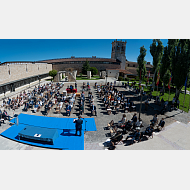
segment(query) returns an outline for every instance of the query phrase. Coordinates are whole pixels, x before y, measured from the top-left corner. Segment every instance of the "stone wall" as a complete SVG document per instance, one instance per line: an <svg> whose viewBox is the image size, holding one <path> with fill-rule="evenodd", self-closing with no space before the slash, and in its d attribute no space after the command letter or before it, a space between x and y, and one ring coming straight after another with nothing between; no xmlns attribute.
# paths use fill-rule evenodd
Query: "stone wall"
<svg viewBox="0 0 190 190"><path fill-rule="evenodd" d="M117 78L119 71L120 70L107 70L107 73L108 77L112 77Z"/></svg>
<svg viewBox="0 0 190 190"><path fill-rule="evenodd" d="M64 64L54 64L52 65L53 69L54 69L58 71L70 71L77 70L77 74L82 73L82 68L83 64L66 64L62 63ZM90 64L90 67L96 67L98 70L98 74L101 71L108 69L120 69L121 67L120 65L114 64Z"/></svg>
<svg viewBox="0 0 190 190"><path fill-rule="evenodd" d="M50 64L42 64L44 63L35 64L29 63L31 64L16 64L4 65L0 65L0 85L3 84L12 82L24 79L25 78L33 77L34 76L41 75L49 73L50 70L52 70L52 65Z"/></svg>

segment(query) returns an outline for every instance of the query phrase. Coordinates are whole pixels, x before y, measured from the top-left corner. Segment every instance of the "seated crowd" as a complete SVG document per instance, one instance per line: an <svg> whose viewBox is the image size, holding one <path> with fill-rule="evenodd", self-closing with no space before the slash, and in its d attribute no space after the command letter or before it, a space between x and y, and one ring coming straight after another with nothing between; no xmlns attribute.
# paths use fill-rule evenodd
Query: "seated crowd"
<svg viewBox="0 0 190 190"><path fill-rule="evenodd" d="M14 110L22 107L23 107L22 111L27 111L31 109L33 109L33 112L36 113L41 108L45 105L46 110L50 110L54 104L55 105L57 102L57 98L60 94L60 92L59 91L63 84L57 83L56 84L50 83L46 83L48 84L41 85L37 87L36 85L33 90L28 90L28 92L25 90L19 93L16 97L10 98L10 97L6 100L5 98L3 101L1 107L11 110L10 109Z"/></svg>
<svg viewBox="0 0 190 190"><path fill-rule="evenodd" d="M95 86L96 86L99 97L102 101L103 102L108 114L110 115L112 112L112 110L115 110L116 113L120 112L120 110L127 111L131 111L136 110L136 106L135 106L133 101L131 101L129 97L124 96L124 94L117 90L118 89L114 87L112 81L110 84L108 81L107 85L98 85L97 82Z"/></svg>
<svg viewBox="0 0 190 190"><path fill-rule="evenodd" d="M143 127L142 120L139 120L136 113L135 112L131 120L126 121L126 116L124 113L122 119L116 123L112 120L111 121L107 126L110 131L111 134L110 143L111 141L109 149L114 149L116 144L117 145L120 142L124 142L130 139L132 143L136 142L140 142L145 136L147 138L152 137L153 139L153 132L156 130L161 130L164 128L165 124L164 118L161 119L158 125L158 121L157 116L156 114L151 121L150 125L143 131L141 131ZM123 134L126 134L129 133L129 134L124 141L123 139ZM122 129L123 130L118 130L118 129Z"/></svg>

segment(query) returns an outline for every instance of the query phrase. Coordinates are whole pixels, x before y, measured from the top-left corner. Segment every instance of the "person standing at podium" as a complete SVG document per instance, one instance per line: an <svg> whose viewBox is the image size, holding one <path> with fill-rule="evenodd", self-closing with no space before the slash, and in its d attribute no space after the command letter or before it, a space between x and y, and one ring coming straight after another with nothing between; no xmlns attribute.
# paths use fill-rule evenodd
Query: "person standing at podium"
<svg viewBox="0 0 190 190"><path fill-rule="evenodd" d="M83 120L80 119L82 118L79 114L78 119L79 120L75 120L75 118L73 122L77 124L76 125L75 128L76 126L76 131L75 136L77 136L77 131L79 131L79 136L81 136L81 132L82 128Z"/></svg>

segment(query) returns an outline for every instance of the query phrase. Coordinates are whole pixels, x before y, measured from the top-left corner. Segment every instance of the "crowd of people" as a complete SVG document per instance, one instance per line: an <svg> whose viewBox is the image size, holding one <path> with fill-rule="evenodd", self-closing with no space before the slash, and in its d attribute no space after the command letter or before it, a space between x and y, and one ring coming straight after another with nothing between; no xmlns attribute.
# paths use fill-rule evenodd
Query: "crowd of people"
<svg viewBox="0 0 190 190"><path fill-rule="evenodd" d="M38 112L40 108L45 107L46 111L49 111L57 102L58 96L61 95L60 90L61 87L62 89L63 84L57 83L47 83L39 86L35 86L32 90L25 90L19 93L16 97L4 99L1 105L2 108L15 111L17 109L22 108L22 112L23 111L27 112L29 110L33 110L34 113Z"/></svg>
<svg viewBox="0 0 190 190"><path fill-rule="evenodd" d="M135 106L133 101L128 97L124 95L124 94L117 90L118 89L114 87L112 81L110 84L109 82L105 85L98 85L96 82L95 85L96 89L97 87L97 92L102 102L103 102L108 114L110 115L114 109L115 113L117 113L123 110L124 112L128 111L127 112L131 111L136 110L136 106Z"/></svg>
<svg viewBox="0 0 190 190"><path fill-rule="evenodd" d="M98 97L103 103L106 109L108 114L123 112L124 113L121 119L116 124L112 119L108 126L112 135L111 140L112 145L116 144L119 141L123 140L122 135L130 133L125 140L126 141L131 138L132 142L139 141L145 136L151 137L156 126L156 129L160 130L164 127L165 123L163 118L159 121L156 113L151 121L150 119L150 125L143 131L140 130L144 127L141 119L137 117L137 113L134 113L132 118L128 121L125 113L135 111L136 107L130 97L129 97L117 89L113 83L108 83L105 85L95 83L95 89L97 89ZM35 86L33 90L23 91L16 96L16 97L5 99L1 105L4 109L3 114L0 109L0 118L1 120L0 125L3 120L10 120L10 117L5 110L10 109L14 110L23 107L23 111L33 110L34 113L38 112L40 108L44 108L45 115L47 115L54 105L56 105L55 111L59 114L65 105L66 116L70 116L73 108L76 102L76 92L72 89L77 89L77 85L75 82L75 88L72 84L66 88L70 90L71 95L67 96L65 94L60 92L60 90L64 85L60 83L48 83L40 86ZM85 102L90 109L91 116L97 116L97 109L95 104L94 97L91 91L91 87L89 82L85 83L85 81L82 86L82 91L80 94L78 105L79 115L83 115L85 112ZM168 105L168 101L159 100L161 99L157 95L155 103L163 106L164 111ZM130 85L127 82L124 87L132 89L136 93L140 93L140 89L135 87L135 82ZM148 109L149 102L153 98L151 93L149 93L145 102L145 109ZM172 107L179 107L179 100L174 97L172 103ZM147 94L144 92L143 96Z"/></svg>
<svg viewBox="0 0 190 190"><path fill-rule="evenodd" d="M139 142L146 137L148 140L150 136L151 137L153 138L153 132L162 130L164 128L165 124L164 118L161 119L159 123L158 122L157 114L155 114L152 120L149 121L151 122L145 130L141 131L144 127L142 123L142 120L138 120L137 115L135 112L133 116L130 121L126 119L126 115L124 113L122 119L118 123L114 123L113 119L107 126L110 131L111 135L110 142L110 149L114 149L116 144L117 144L120 142L124 143L125 142L129 139L131 139L132 144L135 142ZM129 133L129 134L124 141L123 139L123 135Z"/></svg>

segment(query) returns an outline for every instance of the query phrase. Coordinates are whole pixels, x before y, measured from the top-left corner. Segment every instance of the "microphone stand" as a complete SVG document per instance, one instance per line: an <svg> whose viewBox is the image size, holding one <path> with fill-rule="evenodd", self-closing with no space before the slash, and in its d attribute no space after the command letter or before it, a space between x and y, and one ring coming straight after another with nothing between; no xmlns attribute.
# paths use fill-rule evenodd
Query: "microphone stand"
<svg viewBox="0 0 190 190"><path fill-rule="evenodd" d="M85 130L84 135L86 132L86 125L87 121L83 118L83 119L85 122Z"/></svg>

